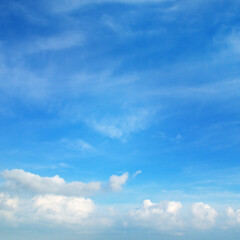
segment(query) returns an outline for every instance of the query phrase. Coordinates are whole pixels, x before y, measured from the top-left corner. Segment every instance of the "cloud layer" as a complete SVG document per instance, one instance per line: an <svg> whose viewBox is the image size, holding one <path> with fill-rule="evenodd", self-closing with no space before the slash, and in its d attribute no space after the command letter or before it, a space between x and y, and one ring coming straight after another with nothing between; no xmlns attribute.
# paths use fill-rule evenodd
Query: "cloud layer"
<svg viewBox="0 0 240 240"><path fill-rule="evenodd" d="M2 187L5 189L11 190L15 192L29 192L35 194L55 194L77 196L82 196L91 195L100 191L103 190L102 183L100 182L92 182L86 183L77 181L68 183L62 178L60 176L56 175L52 177L42 177L38 175L27 172L21 169L14 169L12 170L6 170L1 173L1 176L5 181ZM119 176L117 175L112 175L109 180L109 183L105 184L109 186L109 190L118 191L122 190L122 187L126 182L128 178L128 173L125 173Z"/></svg>

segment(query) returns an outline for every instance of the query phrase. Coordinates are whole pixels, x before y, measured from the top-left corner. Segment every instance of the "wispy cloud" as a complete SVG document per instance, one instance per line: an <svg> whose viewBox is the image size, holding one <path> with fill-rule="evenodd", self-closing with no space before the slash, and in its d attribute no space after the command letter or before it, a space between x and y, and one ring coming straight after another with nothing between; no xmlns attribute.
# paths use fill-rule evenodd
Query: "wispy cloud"
<svg viewBox="0 0 240 240"><path fill-rule="evenodd" d="M130 114L126 116L115 118L104 119L99 121L88 121L89 126L90 126L101 133L111 138L121 139L125 140L131 133L135 133L146 128L147 125L150 117L150 112L146 110L141 110L134 113L135 114Z"/></svg>
<svg viewBox="0 0 240 240"><path fill-rule="evenodd" d="M133 179L134 178L138 175L142 173L142 170L140 170L136 171L133 175Z"/></svg>
<svg viewBox="0 0 240 240"><path fill-rule="evenodd" d="M51 7L54 12L62 13L63 12L70 12L75 10L85 5L93 4L110 3L114 3L133 4L140 4L140 3L144 4L155 3L160 3L168 1L166 0L115 0L117 1L109 0L72 0L70 1L63 0L59 1L52 1L51 3Z"/></svg>
<svg viewBox="0 0 240 240"><path fill-rule="evenodd" d="M58 36L54 36L45 38L42 38L36 39L35 43L32 49L33 52L38 51L57 50L69 48L82 45L84 42L84 38L83 34L75 32L67 32Z"/></svg>
<svg viewBox="0 0 240 240"><path fill-rule="evenodd" d="M213 98L217 100L230 97L236 97L240 96L240 80L238 79L234 79L232 80L228 80L209 83L196 86L186 86L170 87L172 88L165 87L148 92L146 91L145 95L154 96L164 97L179 98L194 98L199 99L208 97L209 98Z"/></svg>
<svg viewBox="0 0 240 240"><path fill-rule="evenodd" d="M66 144L67 148L74 150L84 152L82 151L87 151L94 150L94 147L90 144L86 142L81 139L67 139L65 138L60 141L65 144Z"/></svg>

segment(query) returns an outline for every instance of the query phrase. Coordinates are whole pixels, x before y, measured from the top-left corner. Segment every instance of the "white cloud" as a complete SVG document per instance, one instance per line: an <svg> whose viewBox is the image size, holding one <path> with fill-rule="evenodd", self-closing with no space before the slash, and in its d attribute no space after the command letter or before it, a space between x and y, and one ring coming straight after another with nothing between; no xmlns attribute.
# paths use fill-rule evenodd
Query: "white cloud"
<svg viewBox="0 0 240 240"><path fill-rule="evenodd" d="M8 194L2 193L0 193L0 204L1 208L9 208L14 209L18 207L18 198L11 198Z"/></svg>
<svg viewBox="0 0 240 240"><path fill-rule="evenodd" d="M44 224L47 226L55 227L59 226L74 229L78 231L80 226L84 226L84 231L88 228L95 229L112 226L113 220L103 211L97 207L91 199L82 197L72 197L60 195L46 194L48 195L37 195L31 198L28 196L24 196L24 198L14 198L4 193L0 193L0 219L1 223L7 223L8 226L14 226L18 227L22 224L27 224L31 226L35 226L39 224Z"/></svg>
<svg viewBox="0 0 240 240"><path fill-rule="evenodd" d="M80 151L92 150L94 149L93 146L86 142L80 139L72 139L74 140L66 139L62 139L62 142L66 144L68 148L75 150Z"/></svg>
<svg viewBox="0 0 240 240"><path fill-rule="evenodd" d="M51 5L52 11L60 13L65 12L70 12L75 10L83 6L88 4L101 3L119 3L130 4L149 3L159 3L167 1L168 0L113 0L71 0L72 1L66 0L62 0L60 1L51 1Z"/></svg>
<svg viewBox="0 0 240 240"><path fill-rule="evenodd" d="M155 228L162 230L169 230L169 229L181 227L183 223L179 215L179 212L183 205L179 202L171 201L166 201L158 203L154 203L149 200L144 200L141 208L131 211L130 212L131 217L133 217L136 222L135 223L135 224L146 227Z"/></svg>
<svg viewBox="0 0 240 240"><path fill-rule="evenodd" d="M131 115L116 118L104 119L101 121L89 121L88 124L96 130L105 135L111 138L122 139L126 138L128 136L132 133L134 133L145 129L149 119L150 114L148 111L144 110L140 110Z"/></svg>
<svg viewBox="0 0 240 240"><path fill-rule="evenodd" d="M54 36L46 38L41 38L36 40L34 45L32 46L32 50L33 52L37 51L56 50L64 49L69 48L80 45L82 45L84 41L84 39L83 35L79 33L70 32L58 36Z"/></svg>
<svg viewBox="0 0 240 240"><path fill-rule="evenodd" d="M86 183L77 181L68 183L62 178L57 175L53 177L42 177L38 175L30 173L20 169L15 169L10 171L6 170L1 173L1 176L6 180L3 187L16 191L28 191L39 194L56 194L73 195L77 196L82 195L88 195L101 190L101 182L92 182Z"/></svg>
<svg viewBox="0 0 240 240"><path fill-rule="evenodd" d="M240 209L235 210L231 207L228 207L226 210L227 216L235 222L240 223Z"/></svg>
<svg viewBox="0 0 240 240"><path fill-rule="evenodd" d="M66 222L67 223L82 224L83 219L88 218L89 214L93 213L95 208L94 203L91 199L86 199L82 197L70 197L55 195L46 195L42 196L37 196L32 199L33 204L33 208L37 210L36 214L40 219L44 219L49 220L55 222L62 223Z"/></svg>
<svg viewBox="0 0 240 240"><path fill-rule="evenodd" d="M227 37L227 42L230 48L230 50L231 50L235 53L239 54L240 52L240 31L235 31Z"/></svg>
<svg viewBox="0 0 240 240"><path fill-rule="evenodd" d="M115 175L113 175L111 176L109 180L109 185L110 189L114 191L118 191L122 190L122 185L125 184L128 178L128 173L125 173L119 176Z"/></svg>
<svg viewBox="0 0 240 240"><path fill-rule="evenodd" d="M27 192L33 194L53 194L71 196L88 196L103 190L102 183L97 181L93 182L86 183L78 181L68 183L64 179L57 175L50 177L42 177L36 174L31 173L25 171L21 169L14 169L12 170L6 170L1 172L1 176L5 181L2 186L3 189L17 193L23 193ZM111 191L118 191L122 190L122 187L126 182L128 178L128 174L127 172L119 176L117 175L112 175L109 179L108 183L105 183Z"/></svg>
<svg viewBox="0 0 240 240"><path fill-rule="evenodd" d="M215 220L218 214L215 209L210 206L210 205L202 203L203 202L197 202L192 205L192 213L194 217L194 222L196 227L201 228L208 228L215 223Z"/></svg>
<svg viewBox="0 0 240 240"><path fill-rule="evenodd" d="M75 231L82 231L79 227L93 231L97 229L110 227L113 231L116 226L119 230L119 222L125 230L137 227L156 230L160 232L168 232L172 235L182 236L185 231L192 231L195 227L206 230L214 226L221 228L222 226L226 229L240 223L240 210L234 210L230 206L226 211L226 215L222 215L222 220L221 225L215 224L217 213L214 209L207 204L199 202L193 204L191 208L191 213L186 208L182 209L183 207L181 202L173 201L164 201L155 203L148 199L144 200L141 207L129 210L129 205L118 207L111 205L96 205L93 200L89 198L51 194L43 194L32 197L26 195L22 198L14 197L2 192L0 195L0 221L9 225L19 226L22 224L27 224L31 226L42 224L53 227L59 226L73 229ZM194 218L190 215L189 214L193 214Z"/></svg>
<svg viewBox="0 0 240 240"><path fill-rule="evenodd" d="M0 192L0 219L5 219L9 221L14 221L15 219L15 211L17 210L19 203L19 199L16 197L11 197L7 194L2 192L1 194Z"/></svg>
<svg viewBox="0 0 240 240"><path fill-rule="evenodd" d="M138 175L142 173L142 170L140 170L136 171L133 175L133 179L134 178Z"/></svg>

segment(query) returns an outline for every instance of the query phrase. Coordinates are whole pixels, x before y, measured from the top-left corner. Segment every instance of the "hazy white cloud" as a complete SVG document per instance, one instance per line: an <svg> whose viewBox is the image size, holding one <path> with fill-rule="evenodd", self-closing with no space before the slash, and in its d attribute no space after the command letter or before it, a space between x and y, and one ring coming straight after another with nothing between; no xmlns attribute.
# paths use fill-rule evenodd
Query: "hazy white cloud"
<svg viewBox="0 0 240 240"><path fill-rule="evenodd" d="M18 207L18 198L11 198L8 194L2 193L0 193L0 204L1 208L14 208L14 209Z"/></svg>
<svg viewBox="0 0 240 240"><path fill-rule="evenodd" d="M58 1L54 0L56 1L51 1L50 5L52 10L52 11L60 13L65 12L70 12L75 10L83 6L88 4L101 3L119 3L130 4L149 3L160 3L168 0L113 0L71 0L72 1L62 0Z"/></svg>
<svg viewBox="0 0 240 240"><path fill-rule="evenodd" d="M21 67L22 66L8 67L4 64L6 63L0 63L0 78L5 80L4 81L0 81L0 88L3 93L8 97L16 97L22 99L27 99L27 100L31 99L32 101L36 100L41 101L44 99L48 98L49 94L49 82L47 78L37 76L32 72L30 72Z"/></svg>
<svg viewBox="0 0 240 240"><path fill-rule="evenodd" d="M83 34L74 32L69 32L58 36L54 36L45 38L41 38L37 39L31 49L31 51L35 52L36 51L56 50L57 50L69 48L76 46L82 45L84 43L84 39Z"/></svg>
<svg viewBox="0 0 240 240"><path fill-rule="evenodd" d="M90 126L94 128L94 129L111 138L122 139L123 139L131 134L145 129L149 120L150 114L150 112L146 110L140 110L131 115L115 118L105 119L98 121L90 121L88 122Z"/></svg>
<svg viewBox="0 0 240 240"><path fill-rule="evenodd" d="M226 210L226 213L228 217L232 220L233 220L233 224L234 222L236 223L240 223L240 209L238 209L234 210L232 207L228 207Z"/></svg>
<svg viewBox="0 0 240 240"><path fill-rule="evenodd" d="M127 181L128 177L128 173L125 173L119 176L117 175L112 175L109 180L109 185L110 189L114 191L118 191L122 190L122 185L124 185Z"/></svg>
<svg viewBox="0 0 240 240"><path fill-rule="evenodd" d="M201 202L197 202L192 205L192 213L194 217L194 222L196 227L201 228L208 228L215 223L215 220L218 214L214 208L213 208L209 205Z"/></svg>
<svg viewBox="0 0 240 240"><path fill-rule="evenodd" d="M198 99L202 100L202 99L206 100L206 98L211 99L217 100L227 98L237 97L240 96L240 80L238 79L231 79L233 80L228 80L213 82L196 86L184 86L173 87L169 88L169 87L158 89L148 92L146 91L145 95L153 96L166 97L183 98L189 98Z"/></svg>
<svg viewBox="0 0 240 240"><path fill-rule="evenodd" d="M19 199L16 197L10 197L10 195L2 192L0 194L0 219L4 219L10 221L16 220L15 219L15 212L17 209L19 205Z"/></svg>
<svg viewBox="0 0 240 240"><path fill-rule="evenodd" d="M234 52L235 53L239 54L240 52L240 31L235 31L231 33L227 38L227 42L230 48L230 50Z"/></svg>
<svg viewBox="0 0 240 240"><path fill-rule="evenodd" d="M93 146L86 142L80 139L62 139L62 141L65 145L66 143L67 148L68 148L79 151L83 151L92 150L94 149Z"/></svg>
<svg viewBox="0 0 240 240"><path fill-rule="evenodd" d="M6 170L1 173L1 175L5 180L3 187L11 190L18 191L28 191L33 193L44 194L56 194L73 195L77 196L82 195L88 195L101 190L101 182L92 182L86 183L77 181L68 183L62 178L57 175L53 177L42 177L38 175L30 173L20 169L15 169L10 171Z"/></svg>
<svg viewBox="0 0 240 240"><path fill-rule="evenodd" d="M142 170L140 170L136 171L133 175L133 179L134 178L138 175L142 173Z"/></svg>

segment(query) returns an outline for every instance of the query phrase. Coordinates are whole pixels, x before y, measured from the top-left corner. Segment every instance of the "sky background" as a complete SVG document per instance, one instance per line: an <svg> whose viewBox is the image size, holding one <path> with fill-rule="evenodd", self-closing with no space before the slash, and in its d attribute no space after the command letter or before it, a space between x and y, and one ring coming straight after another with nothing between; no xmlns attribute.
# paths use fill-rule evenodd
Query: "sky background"
<svg viewBox="0 0 240 240"><path fill-rule="evenodd" d="M7 240L35 239L58 240L136 240L163 240L238 239L240 231L240 107L240 2L236 0L59 0L46 1L0 0L0 239Z"/></svg>

